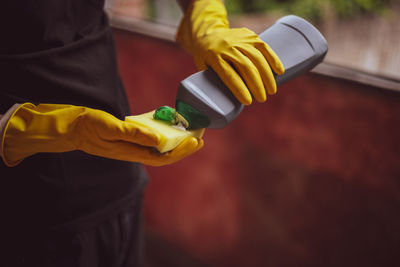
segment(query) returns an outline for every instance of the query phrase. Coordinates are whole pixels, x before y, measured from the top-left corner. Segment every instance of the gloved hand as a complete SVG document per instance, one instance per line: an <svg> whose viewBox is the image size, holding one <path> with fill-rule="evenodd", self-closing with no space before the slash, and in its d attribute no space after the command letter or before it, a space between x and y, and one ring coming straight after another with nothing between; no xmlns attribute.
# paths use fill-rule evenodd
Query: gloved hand
<svg viewBox="0 0 400 267"><path fill-rule="evenodd" d="M177 42L186 50L193 55L197 67L202 70L209 66L213 69L238 100L245 105L251 104L252 98L249 89L256 100L260 102L265 102L267 97L266 92L271 95L276 93L276 83L271 68L276 74L281 75L284 71L283 65L272 49L253 32L245 28L230 29L228 23L226 10L224 4L219 0L195 0L187 9L179 27L177 35Z"/></svg>
<svg viewBox="0 0 400 267"><path fill-rule="evenodd" d="M81 150L93 155L114 159L141 163L156 166L166 165L180 160L196 151L202 147L204 141L192 137L186 139L174 150L162 154L154 149L160 142L160 134L142 125L131 122L122 121L103 111L80 106L53 104L41 104L37 106L30 103L25 103L16 110L6 124L1 140L1 154L5 163L9 166L15 166L28 156L41 152L63 152L75 150Z"/></svg>

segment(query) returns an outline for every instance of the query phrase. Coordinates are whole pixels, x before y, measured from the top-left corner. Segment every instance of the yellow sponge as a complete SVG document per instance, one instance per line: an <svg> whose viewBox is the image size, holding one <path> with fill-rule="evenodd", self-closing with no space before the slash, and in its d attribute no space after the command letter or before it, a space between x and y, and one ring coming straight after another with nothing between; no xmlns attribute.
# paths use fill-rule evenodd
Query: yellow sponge
<svg viewBox="0 0 400 267"><path fill-rule="evenodd" d="M155 148L162 153L169 151L173 149L179 145L184 139L188 137L192 137L201 138L203 135L205 129L189 130L182 128L175 127L163 121L155 120L153 117L154 111L153 111L139 115L132 116L128 116L124 119L127 121L133 121L137 123L142 124L153 129L158 132L162 135L160 144Z"/></svg>

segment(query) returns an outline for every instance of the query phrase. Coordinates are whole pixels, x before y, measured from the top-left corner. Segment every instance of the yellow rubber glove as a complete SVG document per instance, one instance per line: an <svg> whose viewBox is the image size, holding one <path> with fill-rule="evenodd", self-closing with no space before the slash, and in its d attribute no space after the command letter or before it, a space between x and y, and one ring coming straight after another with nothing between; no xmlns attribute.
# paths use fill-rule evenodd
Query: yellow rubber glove
<svg viewBox="0 0 400 267"><path fill-rule="evenodd" d="M226 9L222 1L218 0L194 0L186 11L178 30L176 38L178 43L186 50L193 55L197 67L202 70L209 66L213 69L238 100L245 105L249 105L252 101L251 92L255 99L260 102L264 102L267 98L266 91L271 95L276 93L276 85L272 70L279 75L283 74L284 68L280 60L272 49L253 32L245 28L229 28Z"/></svg>
<svg viewBox="0 0 400 267"><path fill-rule="evenodd" d="M52 104L41 104L37 106L30 103L25 103L16 110L8 121L1 137L1 154L5 163L9 166L15 166L28 156L41 152L63 152L75 150L81 150L93 155L114 159L141 163L156 166L171 164L191 154L201 148L203 144L203 140L191 137L186 139L177 147L173 150L162 154L154 149L160 142L160 134L142 125L119 120L107 112L80 106Z"/></svg>

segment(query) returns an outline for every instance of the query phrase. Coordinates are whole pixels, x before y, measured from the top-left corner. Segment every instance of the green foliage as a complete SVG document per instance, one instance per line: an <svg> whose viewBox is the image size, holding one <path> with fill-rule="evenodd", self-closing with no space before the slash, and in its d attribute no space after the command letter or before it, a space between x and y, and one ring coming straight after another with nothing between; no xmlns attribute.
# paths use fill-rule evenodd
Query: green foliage
<svg viewBox="0 0 400 267"><path fill-rule="evenodd" d="M388 5L390 1L388 0L350 0L352 1L346 0L331 0L332 3L335 8L336 12L340 15L346 17L359 14L362 13L378 13L382 11Z"/></svg>
<svg viewBox="0 0 400 267"><path fill-rule="evenodd" d="M225 0L226 5L230 14L250 13L272 11L279 11L285 13L291 13L313 20L321 20L327 11L328 10L334 11L339 17L350 17L362 14L379 14L386 10L391 2L399 0Z"/></svg>
<svg viewBox="0 0 400 267"><path fill-rule="evenodd" d="M147 3L147 14L150 20L155 20L156 16L155 8L155 4L154 0L148 0Z"/></svg>
<svg viewBox="0 0 400 267"><path fill-rule="evenodd" d="M324 5L326 1L320 0L302 0L298 1L291 1L294 2L289 4L286 8L289 13L292 13L300 16L303 17L315 20L321 20L323 17L323 10L324 12L323 5Z"/></svg>

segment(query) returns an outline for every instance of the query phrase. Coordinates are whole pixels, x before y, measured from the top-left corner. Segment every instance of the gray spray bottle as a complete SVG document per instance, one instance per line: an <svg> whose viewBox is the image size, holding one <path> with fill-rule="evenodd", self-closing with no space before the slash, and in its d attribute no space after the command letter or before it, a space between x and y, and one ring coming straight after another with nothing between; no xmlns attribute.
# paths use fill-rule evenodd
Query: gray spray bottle
<svg viewBox="0 0 400 267"><path fill-rule="evenodd" d="M204 128L223 128L237 117L244 107L233 95L213 70L209 69L207 70L198 72L190 76L182 81L179 86L176 98L176 109L189 123L189 129ZM281 18L259 35L260 39L268 43L281 60L285 68L285 72L283 75L275 76L277 87L298 75L312 69L315 66L322 61L327 52L328 48L327 42L320 32L311 24L302 18L293 15L289 15Z"/></svg>

